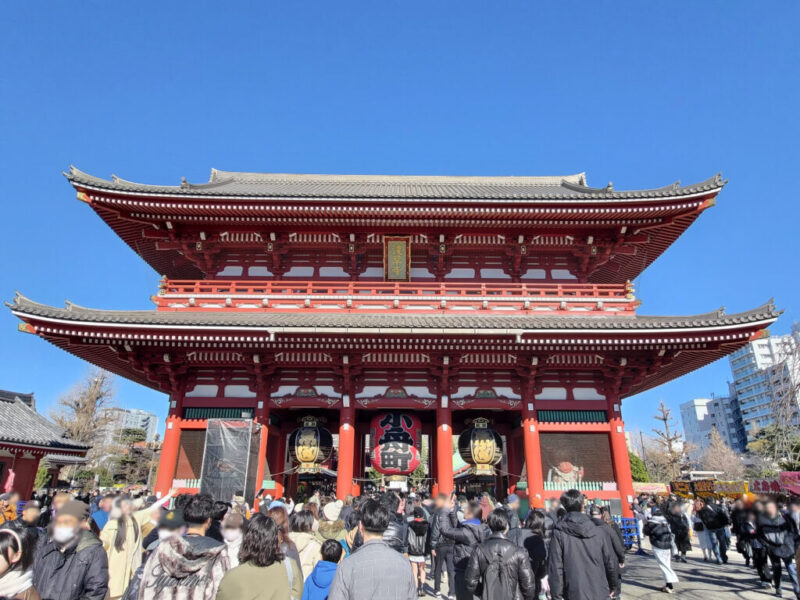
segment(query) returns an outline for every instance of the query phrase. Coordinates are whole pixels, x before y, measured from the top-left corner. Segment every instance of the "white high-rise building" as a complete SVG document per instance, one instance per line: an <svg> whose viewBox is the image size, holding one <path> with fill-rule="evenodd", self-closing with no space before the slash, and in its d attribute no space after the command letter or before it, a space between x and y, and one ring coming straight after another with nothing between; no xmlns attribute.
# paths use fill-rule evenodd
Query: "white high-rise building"
<svg viewBox="0 0 800 600"><path fill-rule="evenodd" d="M98 438L106 445L113 444L121 434L124 429L141 429L145 431L145 441L150 442L154 441L157 433L158 420L157 416L153 413L138 409L112 408L107 411L109 418L108 423L103 426L98 432Z"/></svg>
<svg viewBox="0 0 800 600"><path fill-rule="evenodd" d="M733 384L748 441L752 441L757 431L774 423L774 400L784 390L796 390L800 376L800 366L797 362L797 348L800 343L800 330L781 336L774 336L754 341L730 355L729 360L734 379ZM795 407L794 414L788 425L800 425L800 415L797 409L799 399L795 393L793 400Z"/></svg>
<svg viewBox="0 0 800 600"><path fill-rule="evenodd" d="M689 401L680 405L681 418L685 437L690 446L690 458L695 460L701 457L710 444L712 430L716 428L723 441L733 449L739 452L745 452L747 442L739 408L734 395L723 397L700 398Z"/></svg>

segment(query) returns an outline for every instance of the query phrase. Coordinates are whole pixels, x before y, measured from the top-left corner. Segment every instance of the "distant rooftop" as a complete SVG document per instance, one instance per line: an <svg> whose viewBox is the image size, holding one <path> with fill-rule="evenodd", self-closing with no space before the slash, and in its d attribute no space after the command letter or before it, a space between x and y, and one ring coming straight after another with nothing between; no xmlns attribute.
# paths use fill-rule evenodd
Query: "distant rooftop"
<svg viewBox="0 0 800 600"><path fill-rule="evenodd" d="M17 398L31 408L35 409L35 400L34 393L23 393L5 390L0 390L0 401L13 401Z"/></svg>

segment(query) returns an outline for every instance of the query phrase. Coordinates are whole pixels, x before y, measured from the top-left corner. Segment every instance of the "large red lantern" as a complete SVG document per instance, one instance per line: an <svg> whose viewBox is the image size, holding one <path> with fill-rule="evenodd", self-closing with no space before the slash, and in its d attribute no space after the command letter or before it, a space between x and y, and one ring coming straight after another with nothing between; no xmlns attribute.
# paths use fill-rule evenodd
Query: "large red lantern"
<svg viewBox="0 0 800 600"><path fill-rule="evenodd" d="M384 475L407 475L414 471L420 464L420 456L419 449L422 437L420 420L416 416L406 413L392 412L378 415L371 421L370 434L374 445L371 460L373 468Z"/></svg>

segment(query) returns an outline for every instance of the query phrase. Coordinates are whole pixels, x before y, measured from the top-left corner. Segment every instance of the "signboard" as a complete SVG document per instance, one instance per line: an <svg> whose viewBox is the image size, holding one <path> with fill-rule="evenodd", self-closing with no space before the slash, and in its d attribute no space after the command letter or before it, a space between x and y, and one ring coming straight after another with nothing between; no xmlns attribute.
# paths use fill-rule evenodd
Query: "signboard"
<svg viewBox="0 0 800 600"><path fill-rule="evenodd" d="M753 480L750 484L750 491L756 494L776 494L783 493L783 489L780 480L774 477L770 477L768 478L764 478Z"/></svg>
<svg viewBox="0 0 800 600"><path fill-rule="evenodd" d="M783 489L795 495L800 495L800 472L794 471L796 472L781 472L779 475L779 480Z"/></svg>
<svg viewBox="0 0 800 600"><path fill-rule="evenodd" d="M684 497L691 497L693 493L691 483L693 482L685 481L674 481L669 484L673 494Z"/></svg>
<svg viewBox="0 0 800 600"><path fill-rule="evenodd" d="M635 494L662 495L669 495L669 488L666 483L648 482L633 482L633 490Z"/></svg>
<svg viewBox="0 0 800 600"><path fill-rule="evenodd" d="M748 491L748 484L744 481L714 481L714 490L716 494L724 496L740 496L746 494Z"/></svg>
<svg viewBox="0 0 800 600"><path fill-rule="evenodd" d="M384 244L384 278L388 281L406 281L410 280L411 262L411 236L384 236L383 242Z"/></svg>
<svg viewBox="0 0 800 600"><path fill-rule="evenodd" d="M706 479L704 480L698 480L690 482L691 484L692 490L695 496L702 497L710 496L715 494L715 486L716 480Z"/></svg>

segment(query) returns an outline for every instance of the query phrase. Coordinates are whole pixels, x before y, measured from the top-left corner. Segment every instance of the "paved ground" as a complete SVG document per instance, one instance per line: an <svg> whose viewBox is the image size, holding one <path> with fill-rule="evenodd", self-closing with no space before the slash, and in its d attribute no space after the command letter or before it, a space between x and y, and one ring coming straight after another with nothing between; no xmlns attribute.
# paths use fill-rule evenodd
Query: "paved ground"
<svg viewBox="0 0 800 600"><path fill-rule="evenodd" d="M695 550L686 557L689 562L673 564L681 583L675 584L676 593L671 596L660 592L663 582L663 578L653 556L649 553L645 556L629 553L623 575L622 600L640 599L647 600L654 599L679 598L683 600L721 600L725 599L754 600L767 600L775 597L773 593L760 588L757 575L754 569L745 567L743 557L734 551L729 552L729 564L723 565L703 561L701 551ZM784 572L783 599L794 600L791 584ZM428 597L432 599L432 571L429 567L427 585ZM446 592L448 586L444 582L441 591Z"/></svg>
<svg viewBox="0 0 800 600"><path fill-rule="evenodd" d="M701 551L695 550L687 556L688 563L672 563L681 583L675 584L675 598L679 597L683 600L713 600L726 598L748 600L764 600L775 597L773 593L761 589L755 569L745 567L743 557L733 550L729 553L729 564L718 565L713 562L703 562ZM648 556L630 555L624 568L622 595L623 599L644 599L667 598L666 594L660 592L663 582L663 578L654 558L648 552ZM784 573L783 598L794 600L791 584Z"/></svg>

